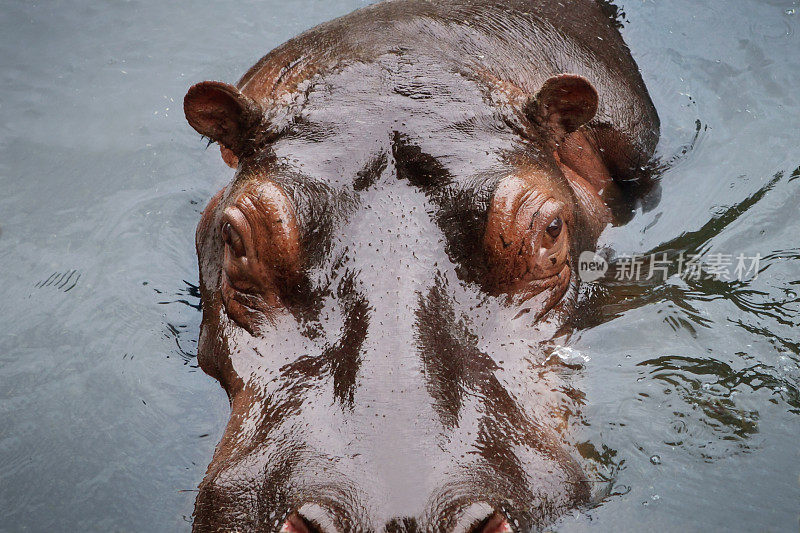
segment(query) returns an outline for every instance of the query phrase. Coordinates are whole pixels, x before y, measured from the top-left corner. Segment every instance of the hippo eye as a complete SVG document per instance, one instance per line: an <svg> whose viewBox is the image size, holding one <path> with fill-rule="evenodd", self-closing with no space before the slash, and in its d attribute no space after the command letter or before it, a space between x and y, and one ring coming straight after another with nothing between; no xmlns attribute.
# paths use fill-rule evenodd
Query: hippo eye
<svg viewBox="0 0 800 533"><path fill-rule="evenodd" d="M243 257L246 253L244 242L239 233L235 230L230 222L226 222L223 226L222 231L223 242L227 245L235 257Z"/></svg>
<svg viewBox="0 0 800 533"><path fill-rule="evenodd" d="M561 217L557 217L547 226L546 230L547 234L554 240L560 236L562 232L564 223Z"/></svg>

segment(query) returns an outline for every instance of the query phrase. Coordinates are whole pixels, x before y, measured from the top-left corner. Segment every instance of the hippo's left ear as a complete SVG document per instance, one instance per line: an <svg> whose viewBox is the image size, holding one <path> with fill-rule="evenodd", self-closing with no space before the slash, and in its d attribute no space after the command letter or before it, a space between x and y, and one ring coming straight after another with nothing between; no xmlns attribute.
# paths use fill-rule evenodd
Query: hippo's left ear
<svg viewBox="0 0 800 533"><path fill-rule="evenodd" d="M531 121L547 130L557 144L562 142L565 137L593 119L598 110L598 94L593 85L584 77L572 74L561 74L548 79L537 94L528 101L525 108L525 113Z"/></svg>
<svg viewBox="0 0 800 533"><path fill-rule="evenodd" d="M220 144L223 149L223 156L230 165L229 158L225 158L226 148L236 158L240 157L246 152L255 129L261 124L264 115L263 110L253 99L245 95L234 86L221 82L207 81L195 85L190 88L184 100L184 109L187 120L192 127L201 134Z"/></svg>

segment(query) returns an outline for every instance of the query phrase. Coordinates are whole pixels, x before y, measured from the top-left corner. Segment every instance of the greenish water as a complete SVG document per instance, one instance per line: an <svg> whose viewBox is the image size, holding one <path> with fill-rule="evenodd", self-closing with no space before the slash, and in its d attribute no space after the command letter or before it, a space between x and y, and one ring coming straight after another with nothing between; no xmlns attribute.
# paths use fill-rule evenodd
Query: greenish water
<svg viewBox="0 0 800 533"><path fill-rule="evenodd" d="M221 2L201 7L188 2L129 1L108 4L4 2L0 25L0 415L0 531L187 531L197 486L227 419L227 400L218 385L197 369L194 357L200 318L193 236L201 208L232 173L183 121L182 98L190 84L207 78L233 82L265 52L304 29L362 6L367 2L298 0L294 2ZM673 277L665 283L624 286L595 310L597 325L577 332L563 343L586 360L578 386L585 394L584 424L574 440L614 483L609 496L596 508L566 517L553 528L559 531L797 531L800 518L800 155L800 5L787 0L620 2L623 34L641 69L664 125L659 154L675 162L664 176L661 202L625 226L609 230L601 240L621 255L662 249L762 256L760 276L744 283L689 282Z"/></svg>

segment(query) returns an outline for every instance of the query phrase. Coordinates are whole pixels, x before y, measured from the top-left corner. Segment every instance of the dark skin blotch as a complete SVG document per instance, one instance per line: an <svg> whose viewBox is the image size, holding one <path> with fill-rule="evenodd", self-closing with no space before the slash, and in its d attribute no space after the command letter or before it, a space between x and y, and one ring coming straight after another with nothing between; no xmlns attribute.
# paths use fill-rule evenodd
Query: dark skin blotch
<svg viewBox="0 0 800 533"><path fill-rule="evenodd" d="M388 165L388 158L386 153L381 153L364 169L358 172L354 180L353 185L354 190L358 192L364 191L374 185L386 169Z"/></svg>
<svg viewBox="0 0 800 533"><path fill-rule="evenodd" d="M411 143L407 137L395 131L392 147L398 179L405 180L427 192L434 188L438 188L452 183L452 178L449 172L433 157L423 152L421 148Z"/></svg>

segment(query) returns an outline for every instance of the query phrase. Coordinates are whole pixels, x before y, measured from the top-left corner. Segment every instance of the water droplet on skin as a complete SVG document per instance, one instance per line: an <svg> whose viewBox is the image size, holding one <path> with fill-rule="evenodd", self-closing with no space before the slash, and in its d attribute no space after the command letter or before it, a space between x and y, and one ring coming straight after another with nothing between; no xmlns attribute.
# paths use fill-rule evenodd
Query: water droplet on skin
<svg viewBox="0 0 800 533"><path fill-rule="evenodd" d="M654 455L650 457L650 462L654 465L659 465L661 464L661 460L660 456L656 455Z"/></svg>

